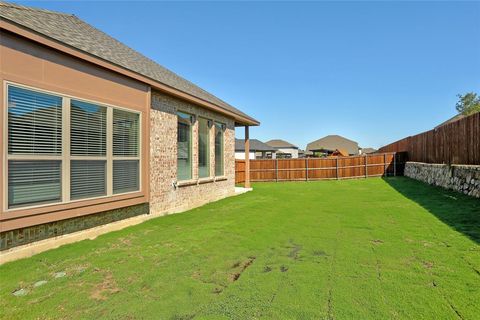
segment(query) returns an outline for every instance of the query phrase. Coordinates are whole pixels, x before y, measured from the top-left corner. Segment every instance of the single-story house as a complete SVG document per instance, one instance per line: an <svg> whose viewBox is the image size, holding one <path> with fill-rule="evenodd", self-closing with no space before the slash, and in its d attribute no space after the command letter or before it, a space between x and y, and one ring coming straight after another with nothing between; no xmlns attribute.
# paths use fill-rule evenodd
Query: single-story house
<svg viewBox="0 0 480 320"><path fill-rule="evenodd" d="M276 157L279 158L297 158L299 157L298 152L298 147L284 140L278 139L274 139L266 142L266 144L277 149Z"/></svg>
<svg viewBox="0 0 480 320"><path fill-rule="evenodd" d="M275 159L276 149L256 139L250 139L249 154L249 159ZM245 159L245 139L235 139L235 159L239 159L241 160Z"/></svg>
<svg viewBox="0 0 480 320"><path fill-rule="evenodd" d="M1 2L0 7L0 74L1 78L0 97L3 104L0 120L2 130L0 166L2 171L0 199L0 251L6 249L137 216L147 217L182 211L235 194L235 127L244 126L248 151L248 127L259 125L258 121L76 17L77 16Z"/></svg>
<svg viewBox="0 0 480 320"><path fill-rule="evenodd" d="M329 155L337 150L345 150L350 155L359 155L359 148L358 143L354 141L338 135L329 135L312 142L307 145L306 150L313 152L315 156L325 155Z"/></svg>

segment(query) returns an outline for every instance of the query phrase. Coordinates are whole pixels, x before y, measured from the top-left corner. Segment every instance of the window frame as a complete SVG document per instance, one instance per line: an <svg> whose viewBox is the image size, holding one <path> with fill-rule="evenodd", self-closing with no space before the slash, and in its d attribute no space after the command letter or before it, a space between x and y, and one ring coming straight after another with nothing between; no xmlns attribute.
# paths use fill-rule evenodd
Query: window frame
<svg viewBox="0 0 480 320"><path fill-rule="evenodd" d="M214 132L214 154L215 152L214 159L214 164L215 162L214 171L214 176L217 178L225 177L225 138L226 124L220 121L215 121L213 122ZM217 124L220 125L222 134L222 141L221 145L222 155L222 173L221 175L217 175L216 168L217 159L216 158L216 141L215 143L216 136Z"/></svg>
<svg viewBox="0 0 480 320"><path fill-rule="evenodd" d="M3 122L3 158L4 162L2 168L4 179L2 179L3 195L3 213L12 212L45 207L50 207L99 199L106 199L124 195L139 193L143 192L143 155L143 112L138 110L118 106L66 94L55 91L44 89L11 81L4 81L3 86L4 95L3 100L4 117ZM9 116L8 109L9 87L16 87L36 92L58 96L62 98L62 151L61 155L46 155L8 154L8 120ZM61 187L62 193L60 202L56 202L23 206L16 206L9 209L8 196L8 164L9 160L28 160L32 161L51 160L57 160L61 161ZM70 109L71 105L71 100L75 100L97 105L106 108L107 113L106 124L106 156L87 156L71 155L70 146L70 137L71 129L70 125L71 115ZM70 200L70 176L71 172L70 167L72 160L106 160L106 195ZM138 155L135 157L121 157L113 156L113 110L116 109L138 114L139 120L138 145ZM115 194L113 192L113 160L124 160L137 160L139 163L139 190Z"/></svg>
<svg viewBox="0 0 480 320"><path fill-rule="evenodd" d="M177 163L176 168L176 182L183 182L195 180L193 166L194 168L194 158L193 153L194 147L194 143L197 143L197 149L198 147L198 142L193 141L194 133L194 129L195 124L198 120L197 115L191 112L185 111L178 109L175 114L176 116L177 129L176 132L177 135L176 140L177 145L176 148L176 159ZM179 117L179 113L191 116L191 120L188 121L190 141L189 145L190 161L190 178L186 179L179 179L178 170L178 124L180 121ZM187 120L184 121L187 122ZM197 165L198 168L198 162Z"/></svg>
<svg viewBox="0 0 480 320"><path fill-rule="evenodd" d="M211 159L211 153L212 149L211 142L211 134L214 121L211 119L206 117L198 116L196 118L198 123L197 142L197 155L198 153L197 160L198 178L199 180L204 179L208 179L214 176L213 174L212 176ZM208 175L202 177L200 174L200 123L201 119L206 120L207 130L207 165Z"/></svg>

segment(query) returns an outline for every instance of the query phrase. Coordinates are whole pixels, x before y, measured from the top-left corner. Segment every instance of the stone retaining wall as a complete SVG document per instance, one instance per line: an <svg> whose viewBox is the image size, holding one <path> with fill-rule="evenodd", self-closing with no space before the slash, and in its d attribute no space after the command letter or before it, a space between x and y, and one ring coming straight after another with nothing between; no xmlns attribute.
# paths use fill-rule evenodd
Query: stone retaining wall
<svg viewBox="0 0 480 320"><path fill-rule="evenodd" d="M431 185L439 186L447 189L451 189L474 197L480 198L480 165L456 165L434 164L415 162L407 162L405 168L404 175L411 178L425 182Z"/></svg>

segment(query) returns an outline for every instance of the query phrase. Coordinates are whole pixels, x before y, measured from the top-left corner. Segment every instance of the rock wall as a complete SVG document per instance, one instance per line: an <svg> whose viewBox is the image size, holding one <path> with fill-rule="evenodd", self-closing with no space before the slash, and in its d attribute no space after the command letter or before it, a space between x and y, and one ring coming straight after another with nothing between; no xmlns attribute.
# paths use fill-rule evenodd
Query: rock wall
<svg viewBox="0 0 480 320"><path fill-rule="evenodd" d="M411 178L425 182L431 185L439 186L447 189L451 189L474 197L480 198L480 165L456 165L434 164L415 162L407 162L405 168L404 175Z"/></svg>

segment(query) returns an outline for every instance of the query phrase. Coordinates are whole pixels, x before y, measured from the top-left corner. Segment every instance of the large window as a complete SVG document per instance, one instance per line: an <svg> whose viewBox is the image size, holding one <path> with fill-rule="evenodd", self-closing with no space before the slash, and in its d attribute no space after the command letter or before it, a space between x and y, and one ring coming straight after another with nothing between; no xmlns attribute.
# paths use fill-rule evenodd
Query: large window
<svg viewBox="0 0 480 320"><path fill-rule="evenodd" d="M177 145L177 180L187 180L192 179L192 126L194 118L193 115L181 112L178 112Z"/></svg>
<svg viewBox="0 0 480 320"><path fill-rule="evenodd" d="M8 108L8 159L7 164L8 178L7 182L8 208L26 207L49 203L63 203L75 200L108 196L115 194L140 190L140 157L139 153L140 133L140 114L119 109L80 101L69 97L46 93L12 85L7 85Z"/></svg>
<svg viewBox="0 0 480 320"><path fill-rule="evenodd" d="M221 123L217 122L215 122L215 176L223 176L224 174L224 133L225 125Z"/></svg>
<svg viewBox="0 0 480 320"><path fill-rule="evenodd" d="M204 178L210 176L210 146L209 148L210 142L210 121L204 118L199 118L198 125L198 162L199 178Z"/></svg>

